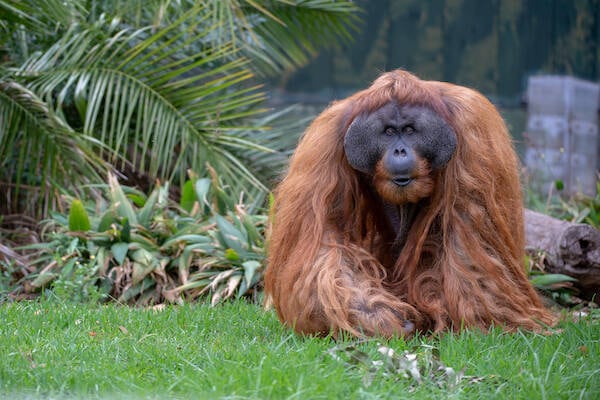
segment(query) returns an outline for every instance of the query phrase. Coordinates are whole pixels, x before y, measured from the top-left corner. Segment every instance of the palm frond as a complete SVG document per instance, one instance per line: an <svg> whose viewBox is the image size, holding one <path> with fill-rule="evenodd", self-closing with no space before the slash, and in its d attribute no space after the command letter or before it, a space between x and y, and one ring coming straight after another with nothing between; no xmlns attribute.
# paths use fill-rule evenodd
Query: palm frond
<svg viewBox="0 0 600 400"><path fill-rule="evenodd" d="M282 177L288 165L289 159L298 142L299 138L316 114L315 110L310 110L305 107L295 105L277 111L273 111L255 121L256 126L268 126L269 129L254 130L250 129L239 132L238 136L243 139L253 139L260 145L268 146L272 151L268 152L251 149L245 149L239 152L238 156L260 176L269 187L273 187ZM253 197L259 197L258 193Z"/></svg>
<svg viewBox="0 0 600 400"><path fill-rule="evenodd" d="M215 41L231 40L236 45L243 48L244 52L257 63L257 70L262 73L273 74L303 66L316 54L318 49L337 42L338 39L350 40L352 31L359 24L355 13L360 10L353 1L297 0L205 0L204 3L214 11L213 18L220 27L219 35L214 36Z"/></svg>
<svg viewBox="0 0 600 400"><path fill-rule="evenodd" d="M0 0L1 20L6 20L15 23L21 24L28 29L38 32L45 33L52 31L59 25L68 26L73 22L82 18L86 13L82 0L46 0L42 1L34 0Z"/></svg>
<svg viewBox="0 0 600 400"><path fill-rule="evenodd" d="M142 174L147 179L184 180L190 168L202 176L214 168L224 183L235 191L244 192L249 203L257 204L266 192L264 177L272 177L284 164L288 139L277 136L283 129L266 130L261 105L265 97L253 77L263 67L273 72L301 65L323 45L338 37L348 38L353 27L355 6L351 1L295 0L147 0L108 0L104 2L77 0L0 0L0 25L9 33L1 44L14 55L3 66L21 64L19 68L3 69L0 75L0 115L4 124L0 129L0 154L3 158L2 184L10 188L6 204L19 202L26 187L48 206L62 190L100 181L98 174L107 171L106 161L124 173Z"/></svg>
<svg viewBox="0 0 600 400"><path fill-rule="evenodd" d="M174 2L170 0L98 0L89 2L89 11L90 21L94 21L98 19L103 15L110 15L120 19L130 26L138 27L148 25L158 27L172 15L172 9L180 6L179 1Z"/></svg>
<svg viewBox="0 0 600 400"><path fill-rule="evenodd" d="M196 8L183 15L172 24L150 35L147 29L111 31L103 26L86 29L75 27L45 53L30 59L15 75L29 80L29 86L42 97L57 95L57 113L66 106L65 102L71 99L79 112L83 134L95 137L110 149L110 153L103 156L118 165L124 155L140 171L165 179L185 178L186 169L191 168L202 174L207 162L217 169L226 183L241 190L249 191L253 188L267 189L228 147L268 151L264 146L259 146L248 138L237 138L233 136L239 129L236 125L247 118L263 111L255 106L265 98L256 86L245 85L253 76L240 52L229 43L217 48L209 46L194 55L187 55L181 50L191 43L202 40L206 32L215 29L212 25L207 26L206 8Z"/></svg>
<svg viewBox="0 0 600 400"><path fill-rule="evenodd" d="M89 183L89 179L99 179L108 168L91 150L94 141L71 130L67 123L34 93L25 87L14 81L1 81L0 86L0 186L6 198L6 208L4 212L22 208L19 202L22 198L27 198L27 207L30 215L42 215L58 200L57 196L64 187L76 187Z"/></svg>

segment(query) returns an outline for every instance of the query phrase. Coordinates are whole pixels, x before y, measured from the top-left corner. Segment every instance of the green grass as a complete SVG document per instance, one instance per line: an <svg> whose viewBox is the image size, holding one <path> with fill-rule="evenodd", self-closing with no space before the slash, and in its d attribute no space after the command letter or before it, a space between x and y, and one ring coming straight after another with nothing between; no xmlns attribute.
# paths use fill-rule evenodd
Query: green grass
<svg viewBox="0 0 600 400"><path fill-rule="evenodd" d="M465 378L452 388L426 377L420 386L409 379L382 369L369 371L367 365L378 358L376 340L356 343L361 355L368 357L352 366L332 358L330 350L348 345L351 341L336 342L326 339L299 337L280 325L273 313L243 302L234 302L211 308L200 304L168 307L161 312L123 307L113 304L102 306L66 304L45 300L0 305L0 398L200 398L288 398L311 399L432 398L595 399L600 397L600 323L590 320L563 324L561 332L548 336L529 334L506 334L496 331L486 335L474 332L431 338L419 337L406 342L398 339L382 343L400 353L406 350L422 355L431 349L422 344L434 346L442 363L458 371L464 368Z"/></svg>

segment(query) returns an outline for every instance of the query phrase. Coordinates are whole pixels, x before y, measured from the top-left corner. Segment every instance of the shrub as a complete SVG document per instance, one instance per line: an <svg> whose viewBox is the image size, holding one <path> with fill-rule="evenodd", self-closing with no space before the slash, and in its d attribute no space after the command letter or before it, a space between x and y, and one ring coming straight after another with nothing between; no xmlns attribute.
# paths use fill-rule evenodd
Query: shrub
<svg viewBox="0 0 600 400"><path fill-rule="evenodd" d="M215 172L211 170L211 178L191 178L183 187L179 204L169 199L169 183L159 184L147 196L136 190L120 185L114 176L110 175L102 197L93 202L71 199L69 214L54 213L51 219L45 222L44 243L29 247L41 250L41 255L35 262L38 272L29 276L26 287L28 291L47 290L59 297L79 301L115 299L120 302L144 305L165 302L179 303L186 299L193 299L206 294L210 294L212 305L226 298L250 295L257 296L256 288L261 280L264 268L264 232L267 216L258 214L254 215L247 212L241 195L236 199L220 182Z"/></svg>

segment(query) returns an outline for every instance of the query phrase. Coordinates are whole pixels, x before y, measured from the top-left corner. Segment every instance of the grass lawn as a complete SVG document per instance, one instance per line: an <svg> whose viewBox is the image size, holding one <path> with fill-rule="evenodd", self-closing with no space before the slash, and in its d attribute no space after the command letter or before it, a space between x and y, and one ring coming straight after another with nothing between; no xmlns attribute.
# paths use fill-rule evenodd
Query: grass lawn
<svg viewBox="0 0 600 400"><path fill-rule="evenodd" d="M255 398L266 399L293 398L306 399L419 398L600 399L600 322L588 320L563 324L561 333L545 336L526 333L506 334L496 331L487 335L471 332L432 338L419 337L406 342L402 340L353 342L300 337L281 326L273 313L240 301L212 308L200 304L168 307L161 311L128 308L116 305L79 305L43 301L0 304L0 398L183 398ZM436 359L459 374L464 369L464 378L457 383L436 379L430 374L422 374L422 384L380 364L379 343L395 350L397 356L407 350L418 355L416 360ZM428 364L432 372L440 364Z"/></svg>

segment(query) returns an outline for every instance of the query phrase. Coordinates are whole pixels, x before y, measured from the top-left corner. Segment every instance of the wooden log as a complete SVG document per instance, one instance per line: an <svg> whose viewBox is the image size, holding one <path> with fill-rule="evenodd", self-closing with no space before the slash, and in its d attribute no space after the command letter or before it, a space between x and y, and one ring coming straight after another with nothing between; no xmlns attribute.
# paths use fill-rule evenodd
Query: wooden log
<svg viewBox="0 0 600 400"><path fill-rule="evenodd" d="M586 224L573 223L561 220L530 210L525 210L525 219L526 247L527 251L543 251L546 255L544 263L549 273L558 273L567 275L577 279L574 286L580 290L579 296L588 300L594 298L597 303L600 298L600 231Z"/></svg>

